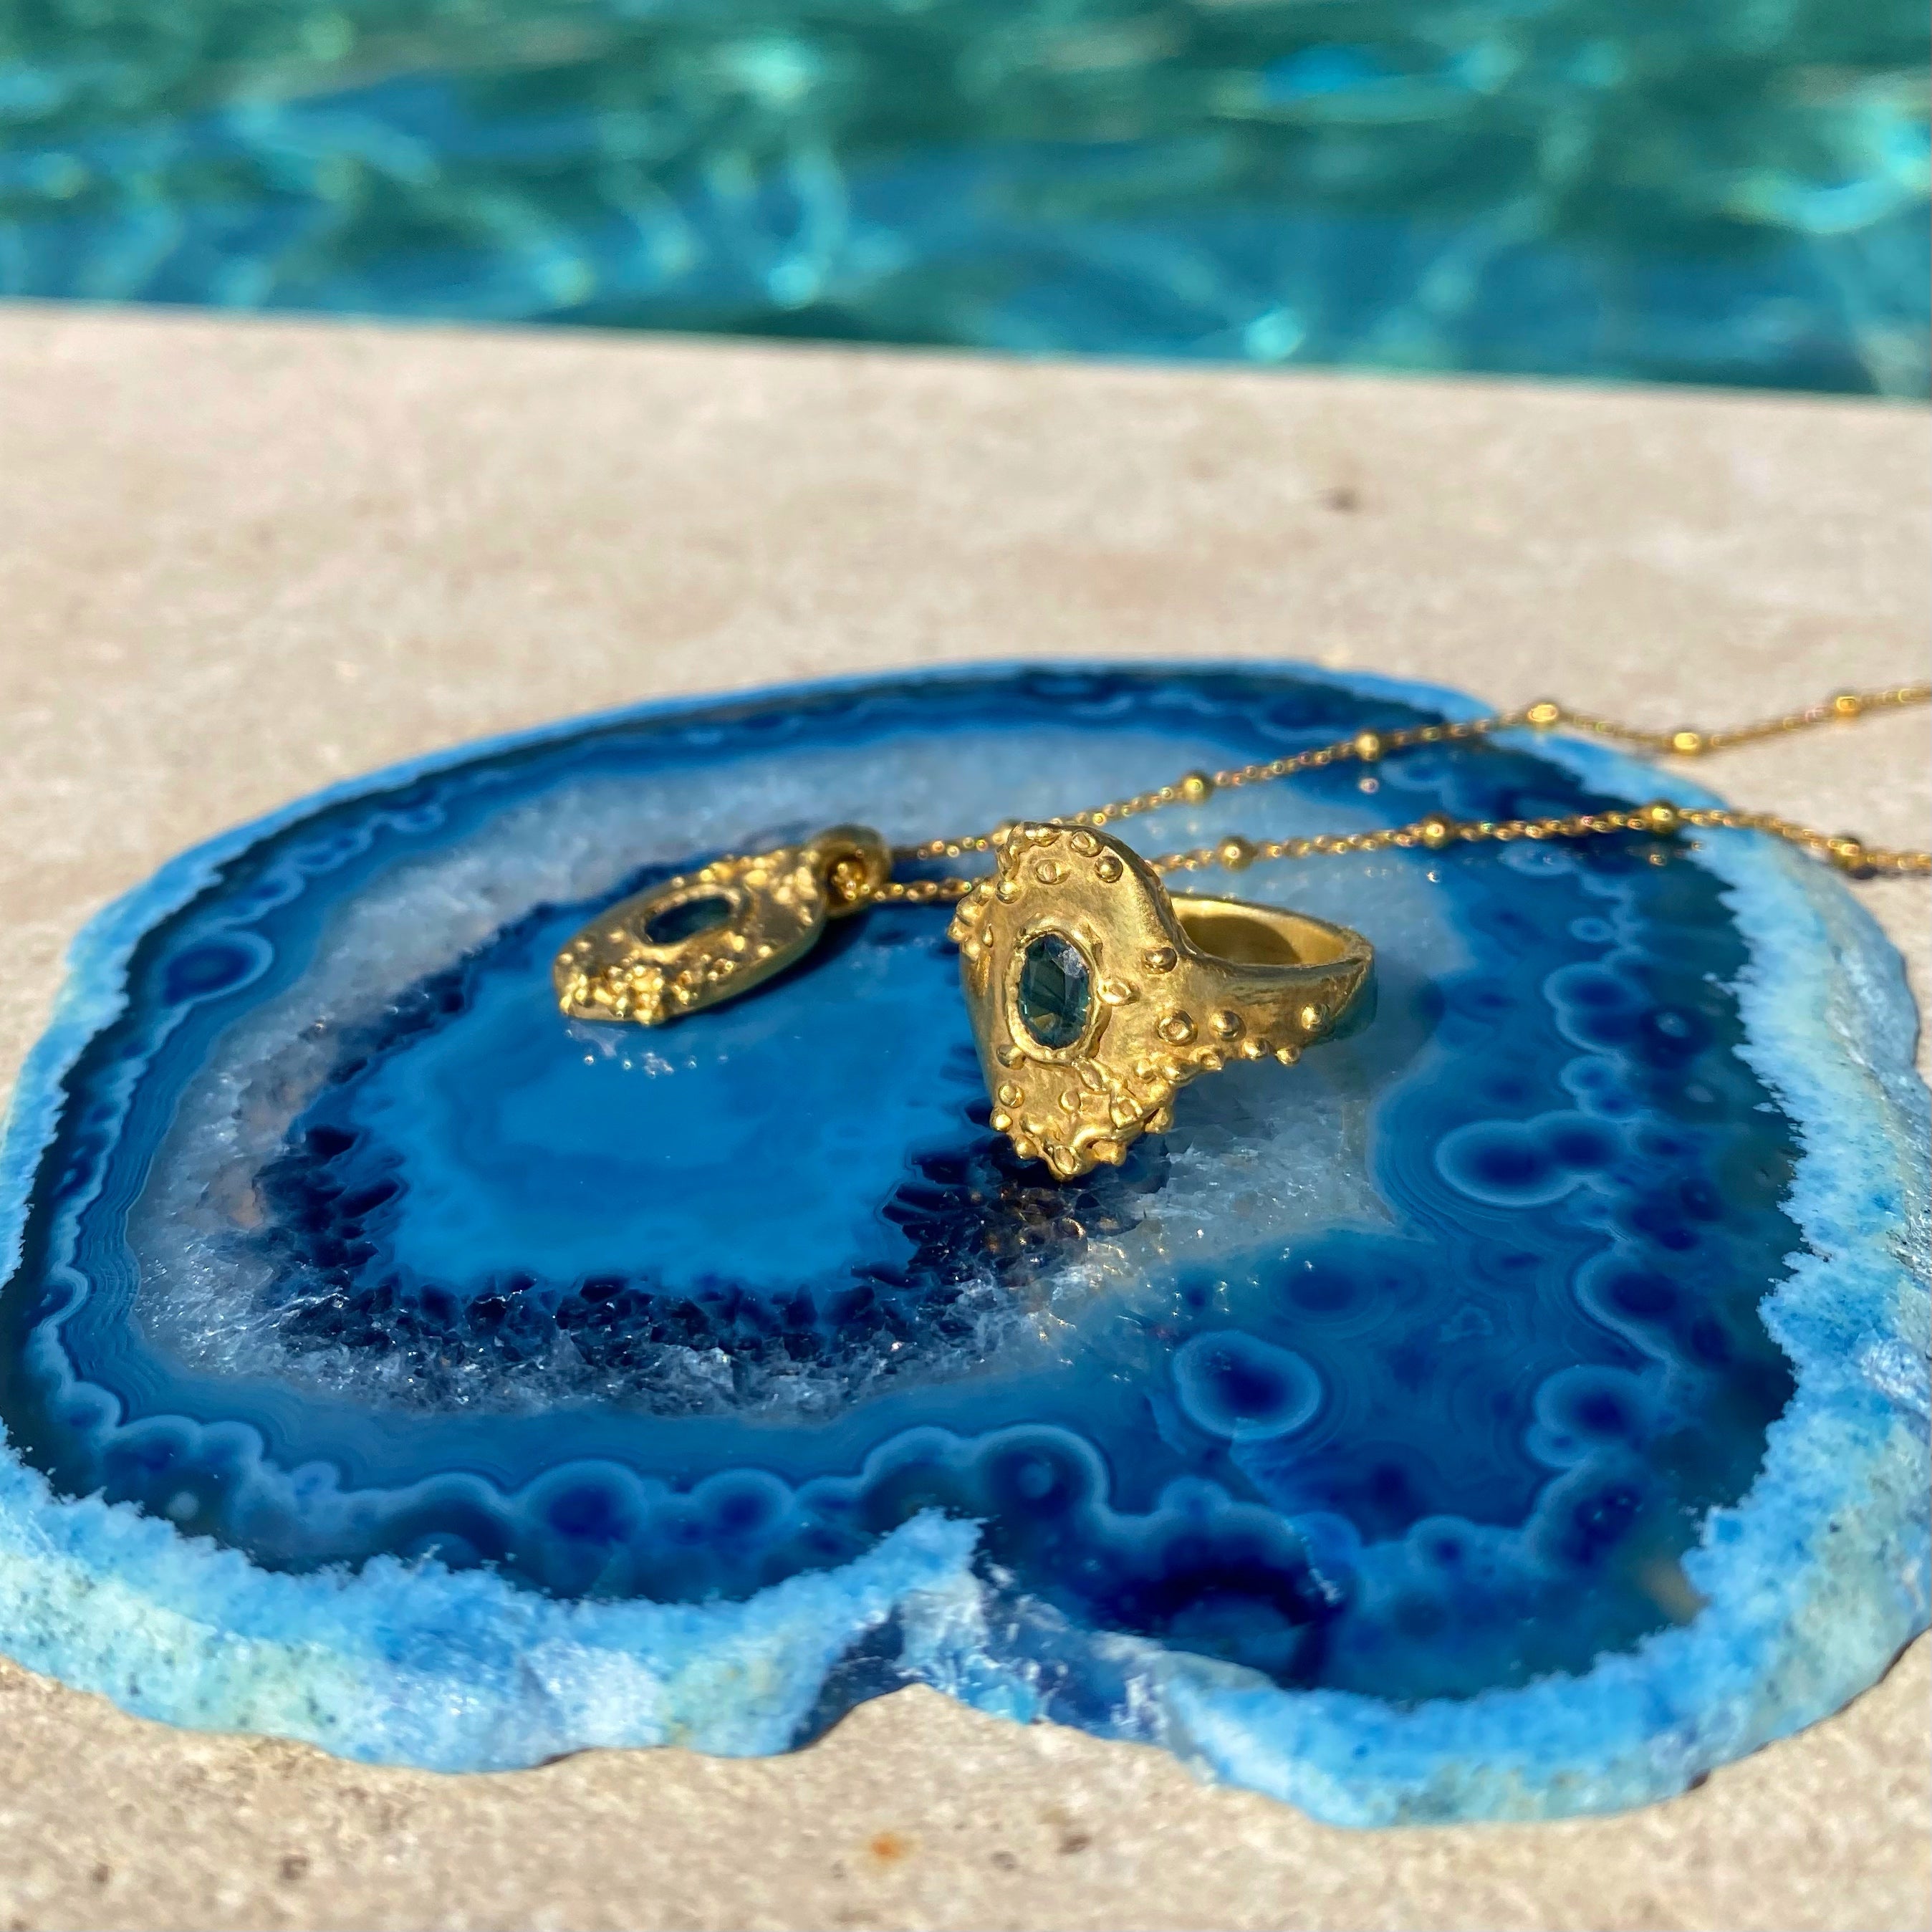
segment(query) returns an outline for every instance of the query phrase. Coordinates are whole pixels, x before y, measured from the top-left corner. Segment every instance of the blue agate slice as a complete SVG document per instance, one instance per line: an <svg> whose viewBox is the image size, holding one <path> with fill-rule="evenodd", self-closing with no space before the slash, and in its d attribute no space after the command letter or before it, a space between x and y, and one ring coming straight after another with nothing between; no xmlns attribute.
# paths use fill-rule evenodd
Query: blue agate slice
<svg viewBox="0 0 1932 1932"><path fill-rule="evenodd" d="M550 957L596 909L704 859L856 820L898 840L1074 808L1170 776L1473 710L1454 695L1284 668L959 673L650 709L505 741L346 786L178 860L83 934L57 1019L20 1082L0 1170L8 1280L0 1300L0 1646L26 1663L172 1721L300 1736L350 1756L455 1768L519 1766L594 1743L769 1753L810 1738L858 1699L922 1680L989 1709L1163 1743L1208 1770L1349 1822L1551 1814L1636 1802L1830 1709L1871 1682L1928 1614L1925 1106L1897 957L1837 880L1756 836L1384 852L1246 874L1240 889L1364 931L1378 949L1375 1022L1292 1068L1240 1064L1184 1091L1172 1132L1081 1183L1058 1186L991 1134L943 910L897 907L839 923L804 963L754 996L655 1031L566 1022L552 1003ZM1500 820L1690 792L1599 749L1510 736L1432 747L1167 813L1150 848L1455 817ZM1046 1024L1084 991L1045 961L1034 989Z"/></svg>

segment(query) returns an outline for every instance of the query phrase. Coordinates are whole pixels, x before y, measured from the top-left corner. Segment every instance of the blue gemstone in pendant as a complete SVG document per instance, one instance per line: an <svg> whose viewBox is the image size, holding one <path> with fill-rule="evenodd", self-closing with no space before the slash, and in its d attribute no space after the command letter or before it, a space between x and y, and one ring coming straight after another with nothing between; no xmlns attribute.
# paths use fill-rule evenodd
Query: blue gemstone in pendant
<svg viewBox="0 0 1932 1932"><path fill-rule="evenodd" d="M652 914L643 926L643 936L652 946L674 946L722 924L732 912L731 902L720 893L710 893L672 903Z"/></svg>
<svg viewBox="0 0 1932 1932"><path fill-rule="evenodd" d="M1059 933L1047 932L1036 935L1024 948L1017 990L1018 1013L1028 1033L1040 1046L1055 1051L1076 1045L1085 1033L1092 1001L1092 971L1086 956L1073 942Z"/></svg>

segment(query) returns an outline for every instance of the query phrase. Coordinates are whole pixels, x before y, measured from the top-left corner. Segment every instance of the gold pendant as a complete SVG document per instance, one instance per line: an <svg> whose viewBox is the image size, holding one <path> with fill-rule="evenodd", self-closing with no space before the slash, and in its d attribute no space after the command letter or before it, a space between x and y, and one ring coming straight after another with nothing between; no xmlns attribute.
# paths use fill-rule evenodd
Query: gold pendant
<svg viewBox="0 0 1932 1932"><path fill-rule="evenodd" d="M1029 823L1010 828L997 848L997 869L959 901L950 930L960 949L965 995L993 1107L992 1124L1024 1159L1042 1159L1063 1179L1121 1160L1134 1139L1171 1126L1172 1096L1181 1085L1236 1058L1292 1062L1354 1013L1370 983L1373 949L1360 934L1313 918L1248 902L1168 893L1152 869L1127 846L1094 830Z"/></svg>
<svg viewBox="0 0 1932 1932"><path fill-rule="evenodd" d="M572 1018L658 1024L746 993L796 962L815 944L826 921L862 909L890 877L890 852L877 833L866 827L843 824L805 842L748 856L728 855L617 903L585 925L556 956L552 974L561 1011Z"/></svg>

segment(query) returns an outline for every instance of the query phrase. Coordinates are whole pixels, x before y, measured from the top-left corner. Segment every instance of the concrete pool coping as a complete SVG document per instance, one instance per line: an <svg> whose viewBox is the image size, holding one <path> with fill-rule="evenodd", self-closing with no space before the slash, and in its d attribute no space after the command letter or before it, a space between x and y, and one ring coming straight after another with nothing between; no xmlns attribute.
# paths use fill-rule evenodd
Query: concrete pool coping
<svg viewBox="0 0 1932 1932"><path fill-rule="evenodd" d="M1753 715L1923 665L1926 412L1859 403L1370 377L1168 370L520 332L380 328L18 305L0 314L0 1066L7 1078L45 1018L66 938L94 907L187 844L339 776L466 738L644 696L898 664L1024 656L1286 656L1459 684L1508 703L1544 694L1662 724ZM1348 1834L1246 1794L1201 1788L1165 1756L1058 1731L1004 1726L916 1691L864 1707L811 1750L770 1762L592 1753L536 1772L458 1780L341 1764L295 1745L167 1732L8 1666L0 1670L0 1912L20 1924L1886 1926L1926 1922L1928 1648L1842 1715L1642 1813L1563 1825ZM1900 844L1922 839L1929 796L1922 729L1893 720L1729 758L1707 776L1726 794ZM1923 886L1867 887L1924 997L1928 962Z"/></svg>

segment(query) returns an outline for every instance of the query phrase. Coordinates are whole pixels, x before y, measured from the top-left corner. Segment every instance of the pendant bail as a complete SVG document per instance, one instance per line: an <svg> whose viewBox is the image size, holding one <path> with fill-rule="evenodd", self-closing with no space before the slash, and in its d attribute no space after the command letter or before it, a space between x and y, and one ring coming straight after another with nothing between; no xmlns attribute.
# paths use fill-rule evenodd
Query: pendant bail
<svg viewBox="0 0 1932 1932"><path fill-rule="evenodd" d="M891 877L891 854L878 832L849 824L830 828L808 841L751 855L728 854L618 902L586 923L556 955L552 974L560 1009L570 1018L657 1025L747 992L796 962L815 944L827 920L857 911L872 902Z"/></svg>

